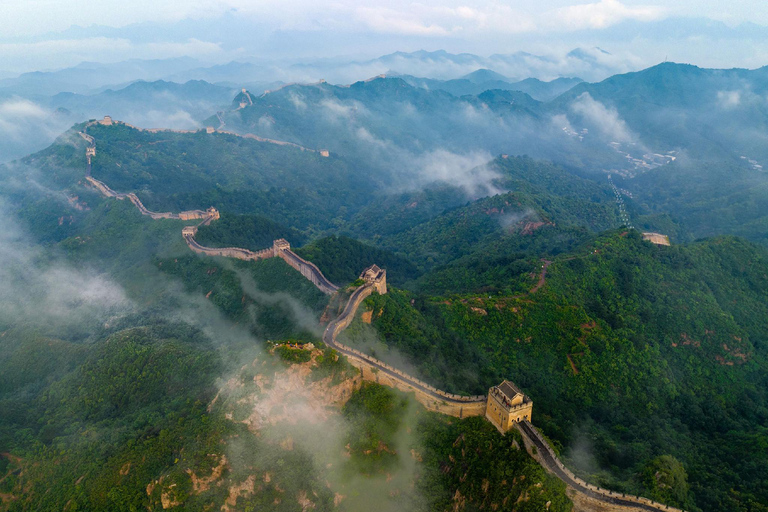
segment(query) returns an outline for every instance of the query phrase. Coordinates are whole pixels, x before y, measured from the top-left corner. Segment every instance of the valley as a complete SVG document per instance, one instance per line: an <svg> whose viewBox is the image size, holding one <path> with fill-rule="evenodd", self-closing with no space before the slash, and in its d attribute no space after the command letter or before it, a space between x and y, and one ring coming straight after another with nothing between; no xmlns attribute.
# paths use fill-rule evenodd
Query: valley
<svg viewBox="0 0 768 512"><path fill-rule="evenodd" d="M361 510L373 499L385 510L611 510L760 511L765 509L767 369L765 209L759 149L751 133L737 142L729 124L760 127L762 110L746 121L741 106L724 107L715 92L744 82L761 92L763 71L709 70L668 63L592 84L576 80L514 82L481 71L456 81L392 74L346 85L301 82L258 92L229 87L230 107L208 107L200 128L145 129L108 117L75 124L47 148L0 168L0 209L10 221L2 241L0 312L0 410L0 510ZM685 108L686 125L666 124L666 113Z"/></svg>

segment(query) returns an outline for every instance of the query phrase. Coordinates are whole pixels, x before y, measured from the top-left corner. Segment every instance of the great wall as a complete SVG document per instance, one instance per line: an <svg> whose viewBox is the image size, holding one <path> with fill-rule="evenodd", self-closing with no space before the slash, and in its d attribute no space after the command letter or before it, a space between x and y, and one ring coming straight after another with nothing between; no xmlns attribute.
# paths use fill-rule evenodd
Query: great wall
<svg viewBox="0 0 768 512"><path fill-rule="evenodd" d="M542 435L531 423L532 401L508 380L489 389L488 395L462 396L440 390L371 356L337 341L338 335L352 323L362 302L375 291L380 294L387 294L386 271L373 264L359 275L364 283L353 290L341 314L327 325L322 338L324 343L346 357L349 363L360 370L363 379L414 394L417 401L429 410L456 417L484 416L503 434L514 428L521 434L526 448L546 470L564 482L571 491L613 507L605 510L633 510L685 512L679 509L637 496L627 495L595 486L576 476L568 470ZM129 199L142 214L154 219L201 220L199 224L183 227L182 235L190 249L199 254L253 261L275 257L279 257L309 280L325 294L332 295L338 292L340 287L330 282L314 264L303 259L290 250L290 244L284 239L275 240L272 247L255 252L241 248L211 248L200 245L195 239L199 226L207 225L220 217L217 209L184 211L177 214L166 212L152 212L146 208L135 193L118 193L91 175L93 158L96 154L95 139L85 132L93 124L111 125L119 123L106 116L103 121L92 121L78 134L89 143L86 149L86 182L106 197L122 200ZM546 262L542 272L543 276L550 261ZM280 143L252 136L257 140ZM322 156L328 156L326 151L321 151ZM170 131L157 129L150 132Z"/></svg>

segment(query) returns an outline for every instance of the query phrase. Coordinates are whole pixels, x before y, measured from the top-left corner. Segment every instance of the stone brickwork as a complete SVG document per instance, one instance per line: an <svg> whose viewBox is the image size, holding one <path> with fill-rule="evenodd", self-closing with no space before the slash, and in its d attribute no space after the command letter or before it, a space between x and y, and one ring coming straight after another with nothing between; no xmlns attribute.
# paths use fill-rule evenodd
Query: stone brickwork
<svg viewBox="0 0 768 512"><path fill-rule="evenodd" d="M467 396L455 395L438 389L379 360L350 347L345 346L336 340L338 334L350 324L354 318L358 308L365 298L378 289L375 282L368 282L353 292L341 315L327 326L323 338L324 342L346 356L350 364L360 369L364 379L407 392L413 392L417 401L430 410L458 417L479 416L484 415L486 408L486 396Z"/></svg>
<svg viewBox="0 0 768 512"><path fill-rule="evenodd" d="M505 380L499 385L489 389L486 412L486 418L503 433L513 428L515 424L524 421L530 421L531 417L533 404L531 400L511 382Z"/></svg>
<svg viewBox="0 0 768 512"><path fill-rule="evenodd" d="M360 279L373 286L379 294L387 294L386 275L386 270L382 269L374 264L363 271L360 276Z"/></svg>

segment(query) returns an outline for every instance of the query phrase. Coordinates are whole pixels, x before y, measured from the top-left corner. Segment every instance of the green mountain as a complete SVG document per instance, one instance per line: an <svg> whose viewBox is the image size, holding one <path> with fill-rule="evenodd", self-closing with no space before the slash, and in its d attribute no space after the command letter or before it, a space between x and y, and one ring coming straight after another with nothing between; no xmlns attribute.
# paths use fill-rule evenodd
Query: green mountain
<svg viewBox="0 0 768 512"><path fill-rule="evenodd" d="M87 127L97 146L91 174L118 192L135 192L151 211L176 211L216 206L222 218L198 230L200 243L260 249L283 237L340 286L355 280L363 268L375 262L388 270L389 294L371 296L344 336L349 342L452 392L477 394L509 377L534 400L534 420L571 468L593 483L691 510L761 511L768 500L767 314L768 254L764 248L730 235L691 241L743 227L743 234L758 239L765 209L759 171L731 158L732 168L690 166L681 153L674 163L634 174L614 171L611 183L586 163L627 159L604 141L563 134L562 152L585 143L564 165L523 156L488 157L484 151L503 147L510 127L528 127L518 142L537 139L535 127L553 126L552 118L582 101L582 119L589 113L580 93L545 105L520 92L492 90L471 98L415 88L398 79L378 79L344 88L323 84L285 87L224 115L225 122L265 137L286 137L293 146L227 133L140 131L121 124ZM61 136L52 147L0 169L0 188L10 234L2 234L0 313L0 366L12 368L0 375L0 510L160 508L177 505L189 510L267 508L361 509L372 500L391 510L467 508L510 510L570 510L562 483L546 475L521 448L517 435L501 436L482 419L455 420L429 414L403 396L374 385L355 386L356 372L321 342L320 320L337 315L347 292L330 299L280 259L252 262L199 256L190 252L180 234L184 221L143 217L130 202L104 198L84 184L86 144L79 126ZM624 210L638 227L664 225L675 231L671 248L652 245L623 223ZM483 123L465 124L475 116L510 123L489 139ZM603 113L621 108L602 97ZM580 158L598 145L607 152Z"/></svg>
<svg viewBox="0 0 768 512"><path fill-rule="evenodd" d="M288 86L255 99L253 105L222 114L227 126L242 132L292 141L313 148L326 148L353 161L376 167L382 175L398 174L396 181L418 180L429 169L446 165L439 157L446 148L458 148L457 157L475 153L525 155L550 160L579 175L599 180L610 174L617 185L631 194L632 221L648 230L672 230L681 241L714 234L740 234L758 242L764 240L764 210L760 207L768 160L762 135L768 127L768 109L763 98L768 92L768 67L754 70L716 70L666 62L639 72L613 76L599 83L578 83L554 99L535 101L533 88L500 86L491 90L464 79L467 89L451 89L446 83L405 77L377 78L343 87L326 84ZM730 190L727 200L719 192ZM675 227L663 215L670 214Z"/></svg>
<svg viewBox="0 0 768 512"><path fill-rule="evenodd" d="M642 493L691 510L751 510L768 496L762 477L767 472L765 444L768 397L766 390L768 335L765 325L768 251L735 238L713 238L686 246L658 247L642 240L635 231L609 231L546 263L532 264L519 255L517 261L501 261L502 254L494 253L442 269L425 277L427 293L392 292L367 299L367 310L373 311L371 327L361 322L350 331L352 341L378 335L385 344L407 355L425 376L454 391L482 393L485 382L511 377L534 399L534 420L560 448L568 463L596 483L630 493ZM644 476L659 457L672 457L684 466L691 492L673 497ZM468 283L466 272L480 272L482 277Z"/></svg>
<svg viewBox="0 0 768 512"><path fill-rule="evenodd" d="M458 97L466 95L478 95L489 90L501 90L516 91L524 93L539 101L548 101L554 99L581 82L579 78L558 78L549 82L542 81L535 78L528 78L517 82L513 82L493 71L481 69L457 79L444 80L416 77L408 75L395 75L413 86L433 90L442 90L450 93Z"/></svg>
<svg viewBox="0 0 768 512"><path fill-rule="evenodd" d="M652 147L663 149L684 149L691 152L691 158L730 155L750 154L752 158L765 159L766 155L758 134L765 129L768 122L768 108L762 100L768 90L768 67L754 70L734 69L728 70L706 69L686 64L665 63L637 72L614 76L595 84L581 83L562 95L552 103L561 108L569 108L585 93L610 108L614 108L632 131L638 134L640 141Z"/></svg>
<svg viewBox="0 0 768 512"><path fill-rule="evenodd" d="M328 298L280 259L242 263L193 255L179 234L183 222L143 218L130 202L103 198L82 186L84 142L72 132L50 148L2 171L4 201L11 201L21 224L49 256L27 258L27 249L18 240L3 241L8 258L0 269L6 282L0 298L0 363L5 369L0 380L0 510L162 510L172 506L194 511L225 507L291 510L311 504L315 510L362 509L372 496L387 510L441 509L452 504L458 491L469 504L502 506L526 495L522 510L572 510L562 483L545 473L521 447L522 439L514 434L504 437L481 419L459 421L428 414L407 397L371 384L350 394L355 373L319 341L318 319L329 306ZM296 157L313 170L345 170L342 163L293 148L222 135L150 133L117 126L90 130L98 145L92 173L115 187L136 187L150 206L159 209L184 204L175 192L211 199L221 190L240 188L241 197L259 198L262 187L279 182L282 166ZM353 279L368 261L385 264L404 280L415 276L415 265L384 250L341 237L318 238L301 253ZM222 206L223 218L199 234L214 244L235 241L258 245L284 228L295 243L307 239L306 223L280 224L260 214L235 215ZM205 159L212 140L245 160L245 150L256 164L217 174L201 170L217 158ZM295 195L297 216L322 224L333 221L310 203L313 192L285 180L286 189ZM78 308L110 297L104 290L124 290L123 309L85 318ZM288 401L279 394L289 382L310 393L297 399L297 389L290 388ZM281 342L318 345L316 350L271 346ZM265 212L282 203L280 198L264 204ZM43 296L24 308L32 291ZM17 186L25 180L36 179L37 187ZM306 409L320 396L325 401L316 409ZM186 183L179 173L179 167L189 169ZM471 464L474 472L469 478L463 469ZM61 287L65 297L49 296ZM343 409L333 397L345 397ZM274 404L286 406L282 415ZM489 495L486 480L494 484Z"/></svg>

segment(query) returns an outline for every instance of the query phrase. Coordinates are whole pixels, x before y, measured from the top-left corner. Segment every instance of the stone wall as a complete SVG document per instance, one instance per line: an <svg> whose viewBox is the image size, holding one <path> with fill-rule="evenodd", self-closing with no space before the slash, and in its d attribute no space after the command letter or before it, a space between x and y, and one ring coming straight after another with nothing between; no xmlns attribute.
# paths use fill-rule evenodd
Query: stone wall
<svg viewBox="0 0 768 512"><path fill-rule="evenodd" d="M439 399L427 394L411 385L408 381L384 372L378 371L365 361L348 356L348 361L354 366L360 369L363 379L400 390L409 393L414 393L416 400L428 410L460 418L475 416L485 415L486 405L485 401L468 402L464 403Z"/></svg>
<svg viewBox="0 0 768 512"><path fill-rule="evenodd" d="M609 499L624 500L630 502L630 506L635 503L645 510L653 510L675 512L685 512L680 509L656 502L647 498L611 491L588 483L571 472L562 462L538 430L529 422L526 421L516 425L523 438L526 442L526 448L530 450L532 446L543 447L549 456L554 462L559 470L565 474L566 478L566 483L574 487L574 483L577 491L584 492L579 487L593 493ZM539 454L536 458L542 466L552 472L552 469ZM536 442L530 437L534 437Z"/></svg>
<svg viewBox="0 0 768 512"><path fill-rule="evenodd" d="M429 410L457 417L480 416L486 413L486 396L464 396L451 394L436 388L397 369L379 360L336 341L338 334L352 323L359 305L376 289L375 283L369 283L355 290L350 298L341 315L327 327L324 336L325 342L346 356L350 364L360 369L364 379L407 392L413 392L416 399Z"/></svg>
<svg viewBox="0 0 768 512"><path fill-rule="evenodd" d="M319 289L324 293L331 295L337 291L339 287L330 282L322 273L316 265L303 259L288 249L289 250L275 250L277 256L281 258L292 267L299 271L303 276L309 280Z"/></svg>

